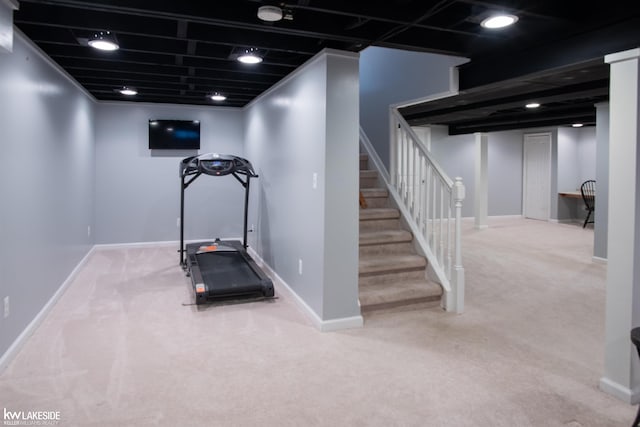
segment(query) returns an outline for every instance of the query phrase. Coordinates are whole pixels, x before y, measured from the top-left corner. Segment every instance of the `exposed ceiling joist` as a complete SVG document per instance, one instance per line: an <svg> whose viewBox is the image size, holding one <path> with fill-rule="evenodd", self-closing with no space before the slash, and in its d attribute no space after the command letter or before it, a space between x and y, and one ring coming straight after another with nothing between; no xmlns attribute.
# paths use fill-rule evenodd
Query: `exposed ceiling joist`
<svg viewBox="0 0 640 427"><path fill-rule="evenodd" d="M37 0L21 0L21 8L14 13L14 23L46 53L98 99L242 107L323 49L328 48L359 52L370 45L459 56L471 59L459 68L460 95L426 105L405 107L402 111L412 124L446 123L454 133L482 128L480 121L495 128L550 122L554 109L564 121L570 118L570 111L585 119L595 114L592 103L608 99L608 68L602 62L602 55L640 45L640 3L616 1L576 8L573 1L542 2L531 0L371 0L364 3L339 0L302 0L277 3L286 19L265 23L256 17L258 8L273 2L258 0L216 0L215 4L196 0ZM516 26L500 31L490 31L480 27L479 22L495 10L505 10L520 16ZM98 31L111 31L118 39L120 51L99 54L87 46L88 38ZM236 62L238 54L252 47L264 57L257 67ZM517 104L531 97L540 98L544 104L538 112L524 111ZM123 85L138 86L136 98L126 98L114 90ZM208 96L214 91L226 93L227 100L215 105Z"/></svg>

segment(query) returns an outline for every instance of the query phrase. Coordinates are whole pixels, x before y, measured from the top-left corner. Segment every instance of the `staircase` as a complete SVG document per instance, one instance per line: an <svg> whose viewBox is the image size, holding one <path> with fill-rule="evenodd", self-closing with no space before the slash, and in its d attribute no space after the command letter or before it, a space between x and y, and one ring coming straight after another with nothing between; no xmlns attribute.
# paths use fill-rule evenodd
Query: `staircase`
<svg viewBox="0 0 640 427"><path fill-rule="evenodd" d="M368 169L368 155L360 154L360 189L366 203L366 208L360 208L359 269L359 296L362 314L374 311L411 307L438 306L442 295L442 288L437 284L426 279L426 271L427 263L425 258L416 254L412 243L413 235L402 227L399 210L389 206L388 191L384 188L379 188L377 171Z"/></svg>

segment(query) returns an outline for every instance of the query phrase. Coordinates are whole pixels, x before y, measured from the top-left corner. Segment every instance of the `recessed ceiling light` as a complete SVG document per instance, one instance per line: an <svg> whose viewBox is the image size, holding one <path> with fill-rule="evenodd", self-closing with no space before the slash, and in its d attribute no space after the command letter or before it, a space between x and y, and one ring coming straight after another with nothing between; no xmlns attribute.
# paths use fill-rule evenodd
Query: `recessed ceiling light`
<svg viewBox="0 0 640 427"><path fill-rule="evenodd" d="M540 104L538 103L533 102L525 105L526 108L533 109L540 107Z"/></svg>
<svg viewBox="0 0 640 427"><path fill-rule="evenodd" d="M246 49L242 54L237 57L237 60L243 63L248 64L257 64L263 61L262 57L258 55L257 50L258 49L252 48L248 49Z"/></svg>
<svg viewBox="0 0 640 427"><path fill-rule="evenodd" d="M499 15L493 15L487 18L481 22L481 26L485 28L492 29L504 28L513 24L518 21L518 17L514 15L506 14L501 14Z"/></svg>
<svg viewBox="0 0 640 427"><path fill-rule="evenodd" d="M572 127L576 128L583 127L583 124L581 123L575 123L571 125L573 126Z"/></svg>
<svg viewBox="0 0 640 427"><path fill-rule="evenodd" d="M214 101L219 101L217 102L223 101L227 99L227 97L217 92L210 96L210 98Z"/></svg>
<svg viewBox="0 0 640 427"><path fill-rule="evenodd" d="M136 89L132 87L127 87L125 86L118 90L122 95L131 96L135 95L138 93Z"/></svg>
<svg viewBox="0 0 640 427"><path fill-rule="evenodd" d="M100 31L102 32L95 33L92 37L88 39L88 45L99 50L108 51L113 51L119 49L119 46L114 35L108 31Z"/></svg>
<svg viewBox="0 0 640 427"><path fill-rule="evenodd" d="M272 6L264 5L266 6L261 6L258 10L257 14L258 18L264 21L271 22L275 22L281 20L283 17L283 13L282 9L276 6Z"/></svg>

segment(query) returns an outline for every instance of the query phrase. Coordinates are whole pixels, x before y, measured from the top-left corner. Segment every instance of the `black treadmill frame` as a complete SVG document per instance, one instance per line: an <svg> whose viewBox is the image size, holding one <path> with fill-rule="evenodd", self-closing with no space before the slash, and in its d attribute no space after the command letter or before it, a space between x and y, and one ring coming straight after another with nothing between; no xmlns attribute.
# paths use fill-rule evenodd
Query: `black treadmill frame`
<svg viewBox="0 0 640 427"><path fill-rule="evenodd" d="M249 161L238 156L209 153L196 156L187 157L180 162L181 192L180 221L180 265L191 278L197 305L210 301L248 296L273 297L274 293L272 281L263 272L247 252L247 233L248 209L250 186L251 179L258 177ZM194 243L184 246L184 222L185 190L198 178L203 174L214 176L232 175L242 186L245 190L244 207L243 242L218 240ZM217 253L234 252L241 256L244 261L257 277L258 281L253 289L236 292L232 289L211 289L204 281L197 258L199 246L221 245L221 252L210 252L212 257ZM213 169L206 167L207 163L216 161L231 162L231 167L227 169ZM205 292L197 292L197 285L205 285Z"/></svg>

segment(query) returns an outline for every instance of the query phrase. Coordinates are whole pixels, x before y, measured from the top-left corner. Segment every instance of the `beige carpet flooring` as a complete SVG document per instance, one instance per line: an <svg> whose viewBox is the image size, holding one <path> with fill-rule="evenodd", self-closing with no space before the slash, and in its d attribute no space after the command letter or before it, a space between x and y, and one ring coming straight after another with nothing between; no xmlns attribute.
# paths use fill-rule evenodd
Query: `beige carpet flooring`
<svg viewBox="0 0 640 427"><path fill-rule="evenodd" d="M398 310L366 315L364 328L328 333L318 332L284 289L276 289L279 300L212 307L202 310L181 304L190 301L189 283L178 266L175 246L96 251L52 311L0 377L0 405L10 410L60 410L62 426L568 426L629 426L637 409L599 391L597 385L603 370L605 279L606 266L591 261L593 231L576 226L519 219L491 219L488 230L475 231L471 222L464 222L464 255L467 283L466 312L458 316L435 308Z"/></svg>

